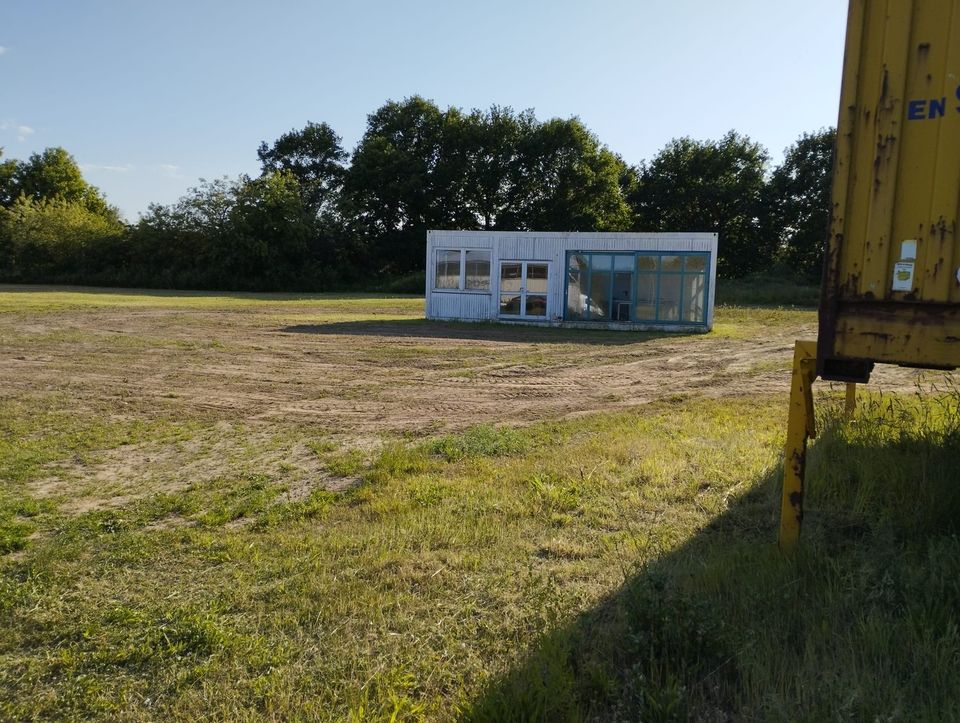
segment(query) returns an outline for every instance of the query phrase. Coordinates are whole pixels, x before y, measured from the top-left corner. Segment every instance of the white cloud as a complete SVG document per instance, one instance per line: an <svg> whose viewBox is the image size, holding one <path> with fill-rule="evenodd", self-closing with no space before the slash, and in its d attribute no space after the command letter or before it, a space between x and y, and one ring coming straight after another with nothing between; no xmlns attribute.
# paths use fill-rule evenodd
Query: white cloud
<svg viewBox="0 0 960 723"><path fill-rule="evenodd" d="M9 48L2 46L0 46L0 56L4 55L5 54L9 51Z"/></svg>
<svg viewBox="0 0 960 723"><path fill-rule="evenodd" d="M19 125L16 130L18 135L17 137L20 142L26 141L27 137L34 134L35 130L31 127L26 125Z"/></svg>
<svg viewBox="0 0 960 723"><path fill-rule="evenodd" d="M178 165L170 164L160 164L159 168L163 175L168 178L183 178L179 172L180 168Z"/></svg>
<svg viewBox="0 0 960 723"><path fill-rule="evenodd" d="M85 171L102 171L116 173L126 173L135 169L134 165L128 163L123 165L95 164L81 164L81 169Z"/></svg>

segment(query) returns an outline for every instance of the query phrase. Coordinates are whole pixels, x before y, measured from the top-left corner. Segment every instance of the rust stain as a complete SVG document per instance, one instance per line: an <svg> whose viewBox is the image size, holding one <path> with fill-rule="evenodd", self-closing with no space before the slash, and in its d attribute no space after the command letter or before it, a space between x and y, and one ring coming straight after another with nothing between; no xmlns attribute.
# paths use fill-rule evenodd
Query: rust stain
<svg viewBox="0 0 960 723"><path fill-rule="evenodd" d="M803 492L795 491L790 493L789 498L790 504L794 511L795 512L798 523L802 522L803 514ZM801 476L802 472L800 472Z"/></svg>
<svg viewBox="0 0 960 723"><path fill-rule="evenodd" d="M846 282L844 285L844 290L849 294L856 294L859 288L860 275L856 273L852 273L847 276Z"/></svg>

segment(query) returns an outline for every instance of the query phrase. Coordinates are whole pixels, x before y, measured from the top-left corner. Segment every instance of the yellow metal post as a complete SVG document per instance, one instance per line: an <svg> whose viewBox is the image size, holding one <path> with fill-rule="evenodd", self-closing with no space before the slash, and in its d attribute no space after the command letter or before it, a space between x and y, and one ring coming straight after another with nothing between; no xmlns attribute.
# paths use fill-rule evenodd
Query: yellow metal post
<svg viewBox="0 0 960 723"><path fill-rule="evenodd" d="M856 409L856 383L851 382L846 384L845 411L845 415L848 417L852 417Z"/></svg>
<svg viewBox="0 0 960 723"><path fill-rule="evenodd" d="M816 430L813 403L812 384L816 378L816 342L797 340L795 347L788 417L788 427L785 451L779 542L780 551L789 552L794 550L798 541L803 514L804 476L808 438L816 436Z"/></svg>

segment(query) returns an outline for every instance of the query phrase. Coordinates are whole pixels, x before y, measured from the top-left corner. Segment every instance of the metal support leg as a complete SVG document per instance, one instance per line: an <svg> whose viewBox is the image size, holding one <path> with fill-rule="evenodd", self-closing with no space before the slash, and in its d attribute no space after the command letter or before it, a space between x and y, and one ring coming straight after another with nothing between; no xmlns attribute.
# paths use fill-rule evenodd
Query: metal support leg
<svg viewBox="0 0 960 723"><path fill-rule="evenodd" d="M852 417L856 409L856 383L851 382L846 384L845 411L846 418Z"/></svg>
<svg viewBox="0 0 960 723"><path fill-rule="evenodd" d="M804 474L808 439L816 436L816 430L813 403L812 384L816 378L816 342L796 341L795 348L788 418L788 427L785 453L779 540L779 546L782 552L788 553L794 550L798 542L803 514Z"/></svg>

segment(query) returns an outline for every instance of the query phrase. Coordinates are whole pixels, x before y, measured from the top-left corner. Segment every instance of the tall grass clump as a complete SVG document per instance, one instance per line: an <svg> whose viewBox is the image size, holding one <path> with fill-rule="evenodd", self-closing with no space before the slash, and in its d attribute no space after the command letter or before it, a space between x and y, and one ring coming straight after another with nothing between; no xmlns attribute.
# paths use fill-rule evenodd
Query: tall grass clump
<svg viewBox="0 0 960 723"><path fill-rule="evenodd" d="M450 462L472 457L496 457L514 455L524 452L529 445L528 439L518 430L507 427L496 427L489 425L479 425L459 434L445 435L433 441L428 447L430 453Z"/></svg>
<svg viewBox="0 0 960 723"><path fill-rule="evenodd" d="M960 476L956 464L960 450L960 389L949 386L940 393L929 395L919 393L913 397L873 396L864 398L859 413L849 421L841 419L835 410L823 420L824 430L817 441L815 454L811 456L810 495L812 502L843 514L851 524L861 521L908 536L960 533L960 519L956 514L960 507Z"/></svg>

